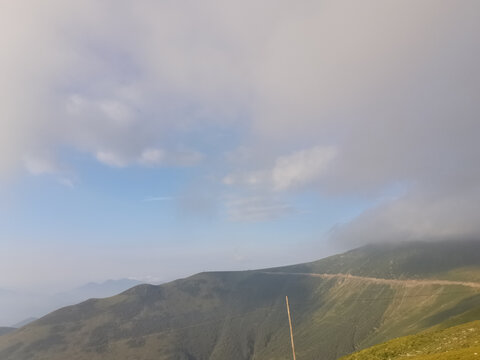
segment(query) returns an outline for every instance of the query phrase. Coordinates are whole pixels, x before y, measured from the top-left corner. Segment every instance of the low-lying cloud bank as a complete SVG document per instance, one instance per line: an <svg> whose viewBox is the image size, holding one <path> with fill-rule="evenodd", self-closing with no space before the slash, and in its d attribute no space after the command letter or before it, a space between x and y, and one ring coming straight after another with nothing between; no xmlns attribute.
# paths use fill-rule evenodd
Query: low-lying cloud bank
<svg viewBox="0 0 480 360"><path fill-rule="evenodd" d="M388 201L364 213L349 223L340 225L332 229L329 235L331 241L344 248L370 243L403 241L464 240L476 239L480 241L480 225L478 221L480 190L476 189L464 194L452 193L445 194L431 193L409 194L395 200Z"/></svg>

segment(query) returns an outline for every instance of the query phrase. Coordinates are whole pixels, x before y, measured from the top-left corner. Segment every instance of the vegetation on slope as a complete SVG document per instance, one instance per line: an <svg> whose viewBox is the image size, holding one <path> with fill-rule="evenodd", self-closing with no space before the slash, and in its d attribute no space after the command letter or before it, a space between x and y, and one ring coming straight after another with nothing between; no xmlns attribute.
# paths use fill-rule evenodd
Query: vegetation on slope
<svg viewBox="0 0 480 360"><path fill-rule="evenodd" d="M403 359L406 357L421 360L425 360L436 359L441 360L466 359L474 359L478 360L480 357L480 321L476 321L449 328L443 329L434 329L423 332L419 334L398 338L387 342L383 344L374 346L351 355L343 357L342 360L390 360Z"/></svg>
<svg viewBox="0 0 480 360"><path fill-rule="evenodd" d="M391 279L414 278L431 278L461 281L480 281L480 241L462 241L390 243L369 245L340 254L332 256L313 262L271 269L268 271L311 273L340 273Z"/></svg>
<svg viewBox="0 0 480 360"><path fill-rule="evenodd" d="M461 285L413 284L406 282L379 283L356 277L338 277L324 278L285 272L285 267L281 273L268 273L257 271L204 273L158 286L140 285L114 297L87 301L78 305L61 309L16 331L0 337L0 360L58 360L62 359L90 360L211 359L290 359L288 320L285 311L285 295L289 295L291 304L298 359L333 359L390 339L419 332L439 324L453 325L468 321L480 319L480 289ZM352 259L351 270L357 266L356 256L349 254Z"/></svg>

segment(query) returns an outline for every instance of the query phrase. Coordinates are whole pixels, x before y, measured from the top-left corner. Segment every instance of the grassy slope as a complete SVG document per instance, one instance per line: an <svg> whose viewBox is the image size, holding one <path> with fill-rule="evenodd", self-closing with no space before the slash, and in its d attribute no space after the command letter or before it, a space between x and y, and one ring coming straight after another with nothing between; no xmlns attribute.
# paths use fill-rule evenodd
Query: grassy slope
<svg viewBox="0 0 480 360"><path fill-rule="evenodd" d="M437 328L423 332L419 334L398 338L387 342L345 357L341 360L384 360L388 359L392 360L401 359L407 357L420 360L425 360L436 359L440 360L461 359L480 359L480 321L476 321L449 328L443 329Z"/></svg>
<svg viewBox="0 0 480 360"><path fill-rule="evenodd" d="M392 338L415 333L441 323L452 325L480 318L480 290L458 286L422 285L413 287L398 285L377 284L356 279L325 279L298 275L268 274L252 271L240 272L205 273L159 286L141 285L117 296L100 300L90 300L78 305L61 309L13 333L0 337L0 360L114 359L118 360L137 359L141 360L160 359L290 359L288 325L285 311L284 296L288 295L291 303L298 359L332 359ZM359 266L354 252L350 252L352 270ZM379 270L372 268L370 276ZM331 257L323 261L331 263ZM441 271L445 271L445 266L441 265Z"/></svg>
<svg viewBox="0 0 480 360"><path fill-rule="evenodd" d="M462 281L480 281L480 241L446 241L437 243L421 242L411 242L396 244L389 244L369 245L313 262L271 269L271 271L305 272L318 273L350 273L354 275L396 279L407 278L431 278Z"/></svg>

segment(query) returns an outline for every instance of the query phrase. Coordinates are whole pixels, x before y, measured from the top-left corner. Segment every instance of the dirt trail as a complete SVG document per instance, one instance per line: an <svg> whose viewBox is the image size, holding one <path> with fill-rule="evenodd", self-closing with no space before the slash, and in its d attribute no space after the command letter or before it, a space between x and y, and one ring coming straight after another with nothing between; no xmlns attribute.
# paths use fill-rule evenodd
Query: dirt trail
<svg viewBox="0 0 480 360"><path fill-rule="evenodd" d="M472 282L454 281L446 280L424 279L419 280L413 279L407 279L403 280L397 279L388 279L371 277L367 277L340 273L336 274L316 273L298 273L276 272L263 272L266 274L273 274L292 275L303 276L318 277L326 279L331 279L338 278L342 279L359 280L371 282L381 284L400 285L409 287L425 285L457 285L480 289L480 283Z"/></svg>

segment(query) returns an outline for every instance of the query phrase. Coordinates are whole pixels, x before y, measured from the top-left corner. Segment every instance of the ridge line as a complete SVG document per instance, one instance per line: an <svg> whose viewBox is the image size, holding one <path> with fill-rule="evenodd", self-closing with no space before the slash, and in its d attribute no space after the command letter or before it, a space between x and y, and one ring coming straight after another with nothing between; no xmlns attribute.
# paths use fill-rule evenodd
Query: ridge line
<svg viewBox="0 0 480 360"><path fill-rule="evenodd" d="M327 279L338 278L357 280L368 281L380 284L405 285L406 286L435 285L457 285L480 289L480 283L473 282L433 279L389 279L363 276L339 273L332 274L326 273L300 273L278 272L261 272L261 273L273 275L292 275L303 276L318 277Z"/></svg>

